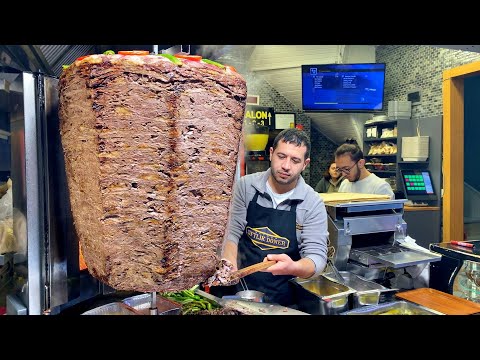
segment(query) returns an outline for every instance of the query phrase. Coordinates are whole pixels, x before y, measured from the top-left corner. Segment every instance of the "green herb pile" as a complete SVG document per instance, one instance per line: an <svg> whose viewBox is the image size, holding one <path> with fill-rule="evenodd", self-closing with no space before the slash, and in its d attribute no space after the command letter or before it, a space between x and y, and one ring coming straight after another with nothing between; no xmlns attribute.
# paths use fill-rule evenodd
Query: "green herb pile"
<svg viewBox="0 0 480 360"><path fill-rule="evenodd" d="M200 285L196 285L188 290L183 290L175 292L165 292L160 295L168 299L176 302L182 305L181 313L182 315L191 314L204 310L210 310L215 309L220 307L217 305L213 304L203 297L194 293L197 288Z"/></svg>

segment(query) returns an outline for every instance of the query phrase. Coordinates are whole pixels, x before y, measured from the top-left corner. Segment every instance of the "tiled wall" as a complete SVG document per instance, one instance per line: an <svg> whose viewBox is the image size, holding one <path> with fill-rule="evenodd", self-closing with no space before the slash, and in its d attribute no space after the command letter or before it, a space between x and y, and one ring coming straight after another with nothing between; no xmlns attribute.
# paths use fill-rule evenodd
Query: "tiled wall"
<svg viewBox="0 0 480 360"><path fill-rule="evenodd" d="M307 183L314 187L320 179L324 170L328 165L330 159L328 154L332 154L337 146L311 126L311 119L296 107L273 88L265 81L251 75L246 75L248 93L254 95L259 95L260 101L259 105L262 106L274 107L276 112L292 112L296 113L296 123L303 125L305 132L310 136L311 142L311 163L302 174L303 177Z"/></svg>
<svg viewBox="0 0 480 360"><path fill-rule="evenodd" d="M475 61L480 60L480 54L475 52L446 49L423 45L382 45L376 48L376 62L386 62L386 74L385 103L394 100L407 100L407 93L414 91L421 91L421 104L412 106L412 118L421 118L442 115L442 78L444 70ZM308 116L286 99L265 81L253 75L246 75L248 90L249 94L260 96L260 106L274 107L277 112L295 112L297 116L297 124L302 124L306 132L310 135L312 148L311 155L311 163L302 174L306 182L314 188L321 177L338 145L331 141L313 127Z"/></svg>
<svg viewBox="0 0 480 360"><path fill-rule="evenodd" d="M328 139L314 127L312 127L311 135L312 149L310 171L310 185L314 188L320 179L322 178L323 174L329 165L334 156L333 155L338 145L332 142Z"/></svg>
<svg viewBox="0 0 480 360"><path fill-rule="evenodd" d="M386 62L385 103L393 100L406 101L408 93L419 89L421 96L421 104L412 106L412 118L419 118L442 115L443 111L442 92L442 78L444 70L456 67L471 62L480 60L480 54L475 52L446 49L423 45L381 45L376 50L376 62Z"/></svg>

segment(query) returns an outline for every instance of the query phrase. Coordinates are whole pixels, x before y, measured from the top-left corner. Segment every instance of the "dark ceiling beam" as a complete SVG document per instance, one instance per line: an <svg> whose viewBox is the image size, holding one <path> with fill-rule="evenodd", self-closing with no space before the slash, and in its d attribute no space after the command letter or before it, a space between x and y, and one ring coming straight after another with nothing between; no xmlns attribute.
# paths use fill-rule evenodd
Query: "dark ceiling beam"
<svg viewBox="0 0 480 360"><path fill-rule="evenodd" d="M55 75L51 67L38 46L34 45L18 45L23 50L27 57L33 65L37 70L43 72L48 75Z"/></svg>
<svg viewBox="0 0 480 360"><path fill-rule="evenodd" d="M18 45L2 45L0 48L2 52L2 62L4 62L7 66L11 66L21 71L32 71L29 62L24 53L19 47Z"/></svg>
<svg viewBox="0 0 480 360"><path fill-rule="evenodd" d="M66 55L76 47L76 45L69 45L65 50L64 49L58 57L57 55L57 60L50 64L50 66L52 69L56 67L59 62L63 60Z"/></svg>

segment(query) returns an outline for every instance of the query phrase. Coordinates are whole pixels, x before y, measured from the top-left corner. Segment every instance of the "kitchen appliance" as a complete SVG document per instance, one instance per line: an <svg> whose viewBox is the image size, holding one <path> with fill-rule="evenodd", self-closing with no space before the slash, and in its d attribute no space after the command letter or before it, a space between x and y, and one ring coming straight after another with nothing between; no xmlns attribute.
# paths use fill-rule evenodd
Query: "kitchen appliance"
<svg viewBox="0 0 480 360"><path fill-rule="evenodd" d="M269 155L266 150L266 147L269 141L270 133L270 129L268 126L260 125L254 122L251 122L244 124L243 135L243 139L245 151L245 174L249 174L267 170L270 166Z"/></svg>
<svg viewBox="0 0 480 360"><path fill-rule="evenodd" d="M458 244L456 245L452 242L447 242L435 244L430 244L430 250L442 255L441 261L431 265L430 272L430 282L429 286L434 289L479 303L480 303L480 280L478 280L478 272L480 269L480 240L466 240L461 243L473 244L473 247L469 247Z"/></svg>
<svg viewBox="0 0 480 360"><path fill-rule="evenodd" d="M328 252L329 257L340 271L349 271L359 275L368 280L372 280L389 287L389 282L386 277L388 269L400 269L410 266L438 261L442 257L437 254L406 247L401 244L405 238L407 225L403 218L403 209L406 199L355 200L342 197L337 200L331 197L325 203L328 216L328 229L329 233Z"/></svg>
<svg viewBox="0 0 480 360"><path fill-rule="evenodd" d="M244 126L244 142L246 152L264 151L269 139L269 127L261 125L253 124L248 125Z"/></svg>
<svg viewBox="0 0 480 360"><path fill-rule="evenodd" d="M11 288L5 296L6 310L7 314L58 314L63 310L99 295L112 294L116 291L93 278L86 269L82 270L80 265L79 244L73 223L70 207L63 154L60 138L58 111L58 79L39 73L24 72L14 69L5 67L0 69L0 75L10 79L9 91L5 93L6 100L0 108L1 115L6 117L10 123L11 143L11 174L13 194L13 207L22 217L21 226L13 228L16 237L26 242L27 250L25 254L0 255L0 267L11 266Z"/></svg>

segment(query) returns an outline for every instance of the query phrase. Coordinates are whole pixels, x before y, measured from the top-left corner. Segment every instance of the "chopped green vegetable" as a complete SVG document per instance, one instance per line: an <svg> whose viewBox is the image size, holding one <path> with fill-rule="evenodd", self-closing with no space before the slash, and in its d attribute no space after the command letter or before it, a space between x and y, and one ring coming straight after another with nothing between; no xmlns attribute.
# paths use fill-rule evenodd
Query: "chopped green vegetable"
<svg viewBox="0 0 480 360"><path fill-rule="evenodd" d="M164 297L171 300L181 304L182 308L181 313L184 314L189 314L194 313L198 311L205 310L211 310L219 307L212 304L206 299L199 295L195 294L195 290L200 286L195 284L192 288L175 292L165 292L161 294Z"/></svg>
<svg viewBox="0 0 480 360"><path fill-rule="evenodd" d="M113 55L116 53L112 50L107 50L102 54L109 55Z"/></svg>
<svg viewBox="0 0 480 360"><path fill-rule="evenodd" d="M225 69L225 66L217 62L207 59L202 59L201 62L207 63L213 65L214 65L222 69Z"/></svg>
<svg viewBox="0 0 480 360"><path fill-rule="evenodd" d="M178 59L178 58L170 54L164 53L160 54L157 55L162 56L168 59L174 63L175 64L181 66L183 65L182 61Z"/></svg>
<svg viewBox="0 0 480 360"><path fill-rule="evenodd" d="M62 69L65 70L71 65L62 65Z"/></svg>

